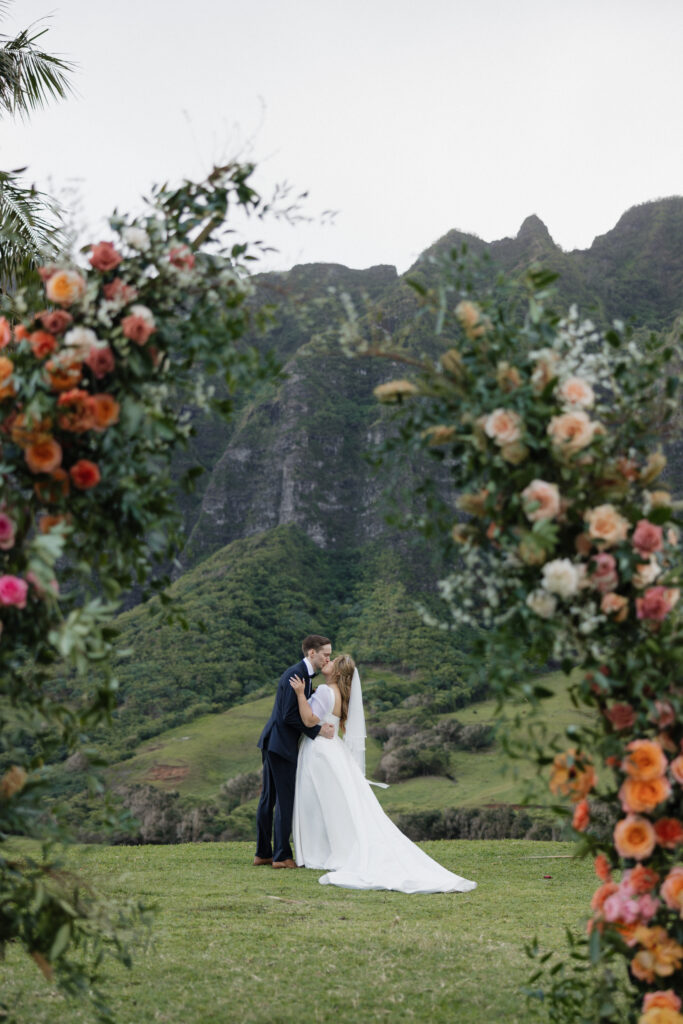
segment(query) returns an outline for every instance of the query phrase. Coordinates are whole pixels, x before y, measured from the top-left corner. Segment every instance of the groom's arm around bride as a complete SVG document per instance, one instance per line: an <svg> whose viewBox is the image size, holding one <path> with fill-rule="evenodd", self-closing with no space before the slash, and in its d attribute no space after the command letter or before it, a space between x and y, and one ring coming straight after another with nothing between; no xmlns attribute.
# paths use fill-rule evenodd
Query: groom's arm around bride
<svg viewBox="0 0 683 1024"><path fill-rule="evenodd" d="M291 677L297 675L304 680L306 698L312 693L311 677L330 661L331 647L329 639L318 635L308 635L302 643L303 660L287 669L283 674L278 684L272 713L257 742L262 752L263 770L263 787L257 811L257 846L254 865L273 863L273 867L295 867L290 842L298 748L301 734L314 738L319 734L331 739L335 730L331 724L305 726L299 713L296 695L290 684Z"/></svg>

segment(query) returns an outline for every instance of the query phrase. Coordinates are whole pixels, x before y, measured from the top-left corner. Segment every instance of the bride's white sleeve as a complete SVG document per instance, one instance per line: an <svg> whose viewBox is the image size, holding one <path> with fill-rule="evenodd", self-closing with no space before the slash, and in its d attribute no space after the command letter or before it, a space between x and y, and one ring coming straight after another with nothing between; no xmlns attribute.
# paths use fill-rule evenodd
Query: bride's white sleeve
<svg viewBox="0 0 683 1024"><path fill-rule="evenodd" d="M314 714L321 720L325 718L333 709L335 697L333 692L330 687L325 684L320 684L308 701L309 705Z"/></svg>

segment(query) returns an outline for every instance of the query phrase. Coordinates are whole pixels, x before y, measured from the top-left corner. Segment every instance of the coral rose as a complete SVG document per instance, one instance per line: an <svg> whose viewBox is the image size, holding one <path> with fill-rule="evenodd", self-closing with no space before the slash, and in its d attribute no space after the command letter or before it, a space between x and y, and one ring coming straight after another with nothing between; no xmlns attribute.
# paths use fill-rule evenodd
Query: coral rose
<svg viewBox="0 0 683 1024"><path fill-rule="evenodd" d="M589 805L587 800L583 799L577 803L573 815L572 824L574 829L581 832L586 831L590 822Z"/></svg>
<svg viewBox="0 0 683 1024"><path fill-rule="evenodd" d="M587 511L585 518L588 527L588 533L591 539L596 540L609 547L626 539L628 530L630 525L627 519L620 515L612 504L604 504Z"/></svg>
<svg viewBox="0 0 683 1024"><path fill-rule="evenodd" d="M622 885L631 893L635 895L641 895L652 891L659 880L659 874L651 868L638 864L632 869L626 872L622 880Z"/></svg>
<svg viewBox="0 0 683 1024"><path fill-rule="evenodd" d="M512 410L498 408L486 417L484 427L485 433L500 446L509 445L519 440L522 436L523 424L519 415Z"/></svg>
<svg viewBox="0 0 683 1024"><path fill-rule="evenodd" d="M117 267L122 259L121 255L117 252L114 245L110 242L102 241L92 247L89 261L92 267L103 272L111 271Z"/></svg>
<svg viewBox="0 0 683 1024"><path fill-rule="evenodd" d="M611 877L611 871L609 863L603 853L597 855L594 861L594 869L598 878L603 881L608 881Z"/></svg>
<svg viewBox="0 0 683 1024"><path fill-rule="evenodd" d="M62 523L66 522L66 517L59 515L44 515L39 518L38 523L39 531L43 534L49 533L53 527Z"/></svg>
<svg viewBox="0 0 683 1024"><path fill-rule="evenodd" d="M578 406L587 409L593 406L595 399L594 391L588 382L579 377L571 377L564 381L557 389L557 395L560 401L572 406Z"/></svg>
<svg viewBox="0 0 683 1024"><path fill-rule="evenodd" d="M653 992L645 994L643 1002L643 1010L646 1011L654 1007L669 1008L677 1011L681 1009L681 1000L671 988L670 990Z"/></svg>
<svg viewBox="0 0 683 1024"><path fill-rule="evenodd" d="M651 813L660 804L667 800L672 792L670 783L664 775L657 778L646 781L630 778L626 779L619 790L619 797L623 811L627 813Z"/></svg>
<svg viewBox="0 0 683 1024"><path fill-rule="evenodd" d="M635 815L627 815L627 817L618 822L614 830L614 844L620 857L641 861L648 858L652 853L656 844L654 828L648 819Z"/></svg>
<svg viewBox="0 0 683 1024"><path fill-rule="evenodd" d="M655 822L654 827L658 845L666 849L674 849L683 842L683 825L677 818L661 818Z"/></svg>
<svg viewBox="0 0 683 1024"><path fill-rule="evenodd" d="M0 575L0 605L5 606L12 606L22 609L26 607L26 601L28 590L28 585L25 580L13 575Z"/></svg>
<svg viewBox="0 0 683 1024"><path fill-rule="evenodd" d="M674 778L680 785L683 785L683 755L680 755L672 761L669 767Z"/></svg>
<svg viewBox="0 0 683 1024"><path fill-rule="evenodd" d="M29 445L25 450L25 458L29 468L34 473L51 473L60 466L62 459L62 449L58 442L51 438L47 438Z"/></svg>
<svg viewBox="0 0 683 1024"><path fill-rule="evenodd" d="M37 359L43 359L54 352L57 347L57 341L54 335L46 331L35 331L30 334L29 340L33 354Z"/></svg>
<svg viewBox="0 0 683 1024"><path fill-rule="evenodd" d="M93 488L100 482L101 478L100 472L96 464L86 459L82 459L70 468L69 473L73 484L80 490L85 490Z"/></svg>
<svg viewBox="0 0 683 1024"><path fill-rule="evenodd" d="M659 744L651 740L640 739L631 741L626 748L627 754L621 765L622 770L631 778L641 781L650 781L664 775L667 769L667 760Z"/></svg>
<svg viewBox="0 0 683 1024"><path fill-rule="evenodd" d="M97 379L101 379L115 369L115 361L112 349L108 346L93 346L85 361L85 363Z"/></svg>
<svg viewBox="0 0 683 1024"><path fill-rule="evenodd" d="M627 598L612 592L608 592L602 596L600 608L604 615L614 615L614 622L624 622L628 615L629 605Z"/></svg>
<svg viewBox="0 0 683 1024"><path fill-rule="evenodd" d="M567 796L575 803L586 797L597 781L593 766L573 749L555 757L549 785L550 790L556 795Z"/></svg>
<svg viewBox="0 0 683 1024"><path fill-rule="evenodd" d="M4 512L0 512L0 550L9 550L14 546L16 527L14 521Z"/></svg>
<svg viewBox="0 0 683 1024"><path fill-rule="evenodd" d="M636 716L634 709L629 703L616 703L605 711L605 715L617 731L631 728L635 722Z"/></svg>
<svg viewBox="0 0 683 1024"><path fill-rule="evenodd" d="M599 592L604 594L615 590L619 584L619 578L616 569L616 560L612 555L606 552L600 552L591 558L591 567L590 578L592 583Z"/></svg>
<svg viewBox="0 0 683 1024"><path fill-rule="evenodd" d="M642 557L647 558L656 552L661 550L663 546L663 534L662 527L654 524L645 519L641 519L637 524L631 539L632 544L634 548Z"/></svg>
<svg viewBox="0 0 683 1024"><path fill-rule="evenodd" d="M662 884L660 890L660 894L669 908L675 911L683 918L683 866L678 865L672 868Z"/></svg>
<svg viewBox="0 0 683 1024"><path fill-rule="evenodd" d="M62 411L58 418L59 427L63 430L75 433L83 433L95 427L95 406L94 399L89 393L82 389L73 389L59 395L58 406Z"/></svg>
<svg viewBox="0 0 683 1024"><path fill-rule="evenodd" d="M639 620L661 622L666 618L676 604L679 598L679 590L675 588L669 588L662 586L655 586L647 589L642 597L636 599L636 613Z"/></svg>
<svg viewBox="0 0 683 1024"><path fill-rule="evenodd" d="M122 306L134 301L138 294L137 290L132 286L117 277L114 280L103 286L103 292L105 299L111 302L115 302Z"/></svg>
<svg viewBox="0 0 683 1024"><path fill-rule="evenodd" d="M591 899L590 906L594 913L601 913L606 900L619 891L619 886L618 884L608 880L596 890Z"/></svg>
<svg viewBox="0 0 683 1024"><path fill-rule="evenodd" d="M4 316L0 316L0 351L12 342L12 330L9 321Z"/></svg>
<svg viewBox="0 0 683 1024"><path fill-rule="evenodd" d="M85 279L77 271L64 270L58 270L50 276L45 287L47 297L50 301L62 306L70 306L84 295L86 287Z"/></svg>
<svg viewBox="0 0 683 1024"><path fill-rule="evenodd" d="M563 454L572 455L584 449L592 442L599 424L590 420L587 413L582 410L567 412L552 418L547 428L547 432L557 450Z"/></svg>
<svg viewBox="0 0 683 1024"><path fill-rule="evenodd" d="M95 394L91 400L94 404L94 429L101 431L118 422L120 409L119 403L111 395L105 394Z"/></svg>
<svg viewBox="0 0 683 1024"><path fill-rule="evenodd" d="M522 491L521 496L524 503L524 510L528 519L533 522L545 519L554 519L560 511L560 497L559 490L556 484L541 480L535 479Z"/></svg>
<svg viewBox="0 0 683 1024"><path fill-rule="evenodd" d="M64 310L55 310L53 311L45 311L39 314L37 318L40 322L45 330L53 334L57 335L61 333L73 323L73 316Z"/></svg>

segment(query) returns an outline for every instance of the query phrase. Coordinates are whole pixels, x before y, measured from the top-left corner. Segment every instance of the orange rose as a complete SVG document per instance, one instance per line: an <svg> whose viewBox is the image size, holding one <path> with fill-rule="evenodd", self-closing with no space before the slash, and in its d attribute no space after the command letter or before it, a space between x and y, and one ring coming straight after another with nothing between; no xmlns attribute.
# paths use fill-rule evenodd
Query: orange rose
<svg viewBox="0 0 683 1024"><path fill-rule="evenodd" d="M94 429L101 431L118 422L120 408L119 404L111 395L105 394L97 394L91 397L94 404Z"/></svg>
<svg viewBox="0 0 683 1024"><path fill-rule="evenodd" d="M629 778L625 780L619 791L619 797L624 813L650 813L660 804L667 800L671 794L671 786L666 776L662 776L649 780Z"/></svg>
<svg viewBox="0 0 683 1024"><path fill-rule="evenodd" d="M28 446L25 450L25 458L29 468L34 473L51 473L60 466L62 458L62 448L53 438L47 438Z"/></svg>
<svg viewBox="0 0 683 1024"><path fill-rule="evenodd" d="M73 483L79 490L86 490L95 487L100 481L101 477L100 472L96 464L88 460L82 459L69 469L70 476Z"/></svg>
<svg viewBox="0 0 683 1024"><path fill-rule="evenodd" d="M638 864L630 871L628 884L631 892L635 895L641 895L652 891L659 880L659 874L651 868Z"/></svg>
<svg viewBox="0 0 683 1024"><path fill-rule="evenodd" d="M574 829L581 832L586 831L590 822L589 804L587 800L583 799L577 803L574 811L572 823Z"/></svg>
<svg viewBox="0 0 683 1024"><path fill-rule="evenodd" d="M32 332L29 338L32 351L34 356L39 359L43 359L57 349L57 341L53 334L40 330Z"/></svg>
<svg viewBox="0 0 683 1024"><path fill-rule="evenodd" d="M656 844L656 838L653 826L648 819L635 815L630 814L616 824L614 831L614 843L620 857L641 861L648 858L652 853Z"/></svg>
<svg viewBox="0 0 683 1024"><path fill-rule="evenodd" d="M66 522L66 518L64 516L56 515L44 515L39 518L38 523L39 530L43 534L48 534L53 527L61 523Z"/></svg>
<svg viewBox="0 0 683 1024"><path fill-rule="evenodd" d="M655 822L654 828L658 844L666 849L674 849L683 842L683 825L678 819L672 818L661 818Z"/></svg>
<svg viewBox="0 0 683 1024"><path fill-rule="evenodd" d="M660 893L669 908L677 912L683 918L683 866L675 866L671 870L664 881L660 889Z"/></svg>
<svg viewBox="0 0 683 1024"><path fill-rule="evenodd" d="M642 925L636 928L634 935L635 941L643 947L636 955L630 966L635 977L642 981L652 984L657 976L666 977L678 970L683 962L683 947L670 937L664 928L659 926L651 927Z"/></svg>
<svg viewBox="0 0 683 1024"><path fill-rule="evenodd" d="M69 306L83 296L86 286L85 279L75 271L61 270L52 274L46 284L46 295L50 301L63 306Z"/></svg>
<svg viewBox="0 0 683 1024"><path fill-rule="evenodd" d="M672 989L664 991L658 991L645 994L643 1002L643 1012L655 1007L668 1008L677 1011L681 1009L681 999L676 995Z"/></svg>
<svg viewBox="0 0 683 1024"><path fill-rule="evenodd" d="M49 504L57 503L62 497L66 497L69 493L70 489L70 480L67 472L62 468L58 468L51 475L50 480L37 481L34 485L34 490L39 500Z"/></svg>
<svg viewBox="0 0 683 1024"><path fill-rule="evenodd" d="M594 786L596 782L596 775L592 765L577 754L576 750L572 749L555 757L549 786L554 795L568 796L574 803L582 800Z"/></svg>
<svg viewBox="0 0 683 1024"><path fill-rule="evenodd" d="M603 881L609 881L611 877L611 872L609 863L603 853L597 855L594 861L594 869L598 878Z"/></svg>
<svg viewBox="0 0 683 1024"><path fill-rule="evenodd" d="M667 769L667 760L659 744L650 740L633 740L626 748L628 753L622 764L622 770L632 778L642 781L650 781L664 775Z"/></svg>
<svg viewBox="0 0 683 1024"><path fill-rule="evenodd" d="M75 388L82 378L82 371L80 363L67 363L60 361L50 360L45 367L47 378L49 385L53 391L62 392Z"/></svg>
<svg viewBox="0 0 683 1024"><path fill-rule="evenodd" d="M83 433L95 427L95 420L94 399L86 390L76 388L59 395L58 406L65 411L58 418L59 427L64 430L76 433Z"/></svg>
<svg viewBox="0 0 683 1024"><path fill-rule="evenodd" d="M0 318L0 350L4 348L12 342L12 332L11 327L7 319L4 316Z"/></svg>
<svg viewBox="0 0 683 1024"><path fill-rule="evenodd" d="M683 1015L670 1007L658 1006L653 1006L641 1015L638 1020L638 1024L683 1024Z"/></svg>

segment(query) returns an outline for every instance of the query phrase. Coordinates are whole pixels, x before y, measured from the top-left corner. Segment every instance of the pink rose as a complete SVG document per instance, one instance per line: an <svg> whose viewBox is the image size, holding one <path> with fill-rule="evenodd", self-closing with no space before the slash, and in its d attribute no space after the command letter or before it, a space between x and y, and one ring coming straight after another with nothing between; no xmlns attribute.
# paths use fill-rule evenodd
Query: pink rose
<svg viewBox="0 0 683 1024"><path fill-rule="evenodd" d="M618 703L613 705L605 711L605 715L612 724L616 730L621 730L628 729L632 727L636 719L635 711L631 705L627 703Z"/></svg>
<svg viewBox="0 0 683 1024"><path fill-rule="evenodd" d="M525 489L521 495L524 503L526 516L531 522L545 519L554 519L560 511L560 498L558 485L541 480L535 479Z"/></svg>
<svg viewBox="0 0 683 1024"><path fill-rule="evenodd" d="M662 586L655 586L647 589L642 598L636 598L636 612L638 619L661 622L666 618L677 602L679 597L679 590L675 588L669 588Z"/></svg>
<svg viewBox="0 0 683 1024"><path fill-rule="evenodd" d="M37 316L46 331L56 335L61 333L73 323L73 316L64 310L54 310L52 311L45 311Z"/></svg>
<svg viewBox="0 0 683 1024"><path fill-rule="evenodd" d="M112 281L103 286L103 292L105 299L125 305L133 301L137 298L137 290L132 286L125 283L122 279L117 277Z"/></svg>
<svg viewBox="0 0 683 1024"><path fill-rule="evenodd" d="M590 575L591 581L595 587L602 595L615 590L619 584L619 579L616 569L616 560L610 553L602 552L594 556L591 561L591 571Z"/></svg>
<svg viewBox="0 0 683 1024"><path fill-rule="evenodd" d="M122 320L121 324L124 336L135 342L137 345L144 345L152 334L156 331L156 327L149 323L148 319L140 315L129 315Z"/></svg>
<svg viewBox="0 0 683 1024"><path fill-rule="evenodd" d="M15 540L15 525L12 519L4 512L0 512L0 550L9 550L14 546Z"/></svg>
<svg viewBox="0 0 683 1024"><path fill-rule="evenodd" d="M92 247L90 259L90 264L96 269L105 272L115 269L121 261L122 257L116 250L113 243L103 241Z"/></svg>
<svg viewBox="0 0 683 1024"><path fill-rule="evenodd" d="M113 371L115 367L115 361L113 353L109 346L92 346L85 362L97 379L100 379Z"/></svg>
<svg viewBox="0 0 683 1024"><path fill-rule="evenodd" d="M666 729L676 721L676 714L672 705L669 700L655 700L655 713L649 717L652 719L659 729Z"/></svg>
<svg viewBox="0 0 683 1024"><path fill-rule="evenodd" d="M169 253L169 259L172 264L179 269L192 269L195 264L195 256L188 247L183 245L171 249Z"/></svg>
<svg viewBox="0 0 683 1024"><path fill-rule="evenodd" d="M24 580L19 577L11 575L2 575L0 578L0 605L17 607L21 609L25 608L28 589L28 585Z"/></svg>
<svg viewBox="0 0 683 1024"><path fill-rule="evenodd" d="M641 519L637 524L631 539L634 548L642 557L647 558L654 553L661 550L663 546L663 534L662 527L654 524L645 519Z"/></svg>

